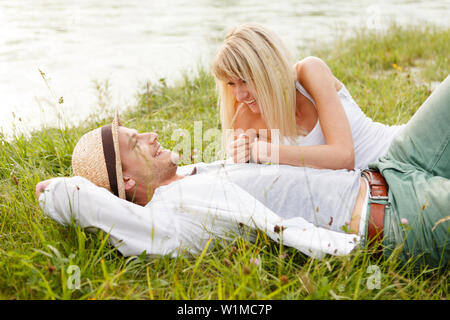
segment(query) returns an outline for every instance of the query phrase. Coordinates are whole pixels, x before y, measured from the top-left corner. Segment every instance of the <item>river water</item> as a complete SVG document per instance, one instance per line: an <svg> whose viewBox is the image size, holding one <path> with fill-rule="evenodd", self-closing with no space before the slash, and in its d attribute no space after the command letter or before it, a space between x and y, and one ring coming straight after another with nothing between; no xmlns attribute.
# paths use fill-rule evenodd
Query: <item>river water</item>
<svg viewBox="0 0 450 320"><path fill-rule="evenodd" d="M45 125L58 125L62 118L64 122L75 123L84 119L101 104L111 108L123 108L134 103L137 90L146 82L165 78L169 84L180 78L182 72L193 73L200 64L208 66L226 31L233 26L245 22L257 22L265 25L277 32L294 52L307 52L314 44L331 42L336 36L344 36L356 28L383 29L394 20L401 25L428 23L450 27L450 1L379 0L375 3L371 0L332 0L310 1L292 0L270 1L244 0L74 0L0 0L0 127L5 133L27 130Z"/></svg>

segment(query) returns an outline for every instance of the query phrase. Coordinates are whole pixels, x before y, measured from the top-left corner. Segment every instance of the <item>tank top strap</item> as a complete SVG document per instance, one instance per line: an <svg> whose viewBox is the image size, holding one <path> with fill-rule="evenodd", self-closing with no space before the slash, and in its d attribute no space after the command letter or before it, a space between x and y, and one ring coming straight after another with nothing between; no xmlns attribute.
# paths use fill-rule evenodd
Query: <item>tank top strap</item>
<svg viewBox="0 0 450 320"><path fill-rule="evenodd" d="M306 90L300 83L299 81L296 81L296 89L302 94L309 100L311 101L314 106L315 106L315 103L313 99L309 93Z"/></svg>

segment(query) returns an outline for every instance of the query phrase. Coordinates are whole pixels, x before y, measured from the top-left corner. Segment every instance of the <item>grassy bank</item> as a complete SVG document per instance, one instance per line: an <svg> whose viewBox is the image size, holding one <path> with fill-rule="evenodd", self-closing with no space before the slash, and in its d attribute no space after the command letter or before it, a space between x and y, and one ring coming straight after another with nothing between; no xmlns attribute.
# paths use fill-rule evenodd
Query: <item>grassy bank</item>
<svg viewBox="0 0 450 320"><path fill-rule="evenodd" d="M112 120L93 117L77 128L47 129L32 133L32 137L16 136L12 141L0 136L0 298L5 299L448 299L448 272L437 273L427 269L413 273L410 265L399 266L394 256L385 261L374 259L367 250L360 249L345 257L328 257L322 260L311 259L292 249L273 243L261 234L255 243L249 243L239 238L232 242L211 244L211 250L197 257L183 256L175 259L167 258L123 257L109 244L107 233L90 234L78 228L65 228L43 215L34 196L35 183L51 177L71 175L71 153L76 142L82 134ZM450 30L439 30L432 27L404 29L393 25L385 34L359 32L350 40L338 40L331 48L317 49L312 53L326 61L338 79L344 83L364 112L375 120L389 124L405 123L430 93L436 83L442 81L450 72ZM150 131L157 127L162 145L171 148L177 144L172 135L175 129L182 128L193 134L194 121L202 121L204 130L220 127L213 78L200 68L197 75L188 76L175 87L167 87L163 81L146 85L139 91L139 103L122 115L124 125L143 131ZM80 289L70 289L72 273L69 268L74 264L80 271ZM379 276L380 282L373 282L374 276Z"/></svg>

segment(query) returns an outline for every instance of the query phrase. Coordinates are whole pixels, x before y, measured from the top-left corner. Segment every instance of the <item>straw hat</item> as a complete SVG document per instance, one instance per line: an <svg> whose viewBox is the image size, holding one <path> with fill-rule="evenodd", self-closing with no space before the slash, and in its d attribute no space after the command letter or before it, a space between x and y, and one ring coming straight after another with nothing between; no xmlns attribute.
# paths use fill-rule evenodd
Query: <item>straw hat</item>
<svg viewBox="0 0 450 320"><path fill-rule="evenodd" d="M91 131L82 136L76 145L73 152L72 161L73 172L75 176L81 176L86 178L98 186L105 188L120 198L125 199L125 190L123 180L122 166L120 157L118 133L118 127L121 125L117 109L112 123Z"/></svg>

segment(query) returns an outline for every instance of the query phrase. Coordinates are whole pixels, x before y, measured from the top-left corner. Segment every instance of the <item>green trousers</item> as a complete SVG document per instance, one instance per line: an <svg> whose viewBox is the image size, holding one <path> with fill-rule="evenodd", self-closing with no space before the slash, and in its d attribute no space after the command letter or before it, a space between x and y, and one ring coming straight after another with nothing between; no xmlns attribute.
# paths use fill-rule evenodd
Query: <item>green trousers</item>
<svg viewBox="0 0 450 320"><path fill-rule="evenodd" d="M450 230L450 76L448 76L422 105L410 120L403 130L393 141L387 154L377 162L368 166L373 169L379 170L385 178L389 186L389 205L385 213L383 246L385 257L389 257L393 252L399 253L399 258L404 262L410 261L417 267L427 266L449 268L450 242L449 238Z"/></svg>

